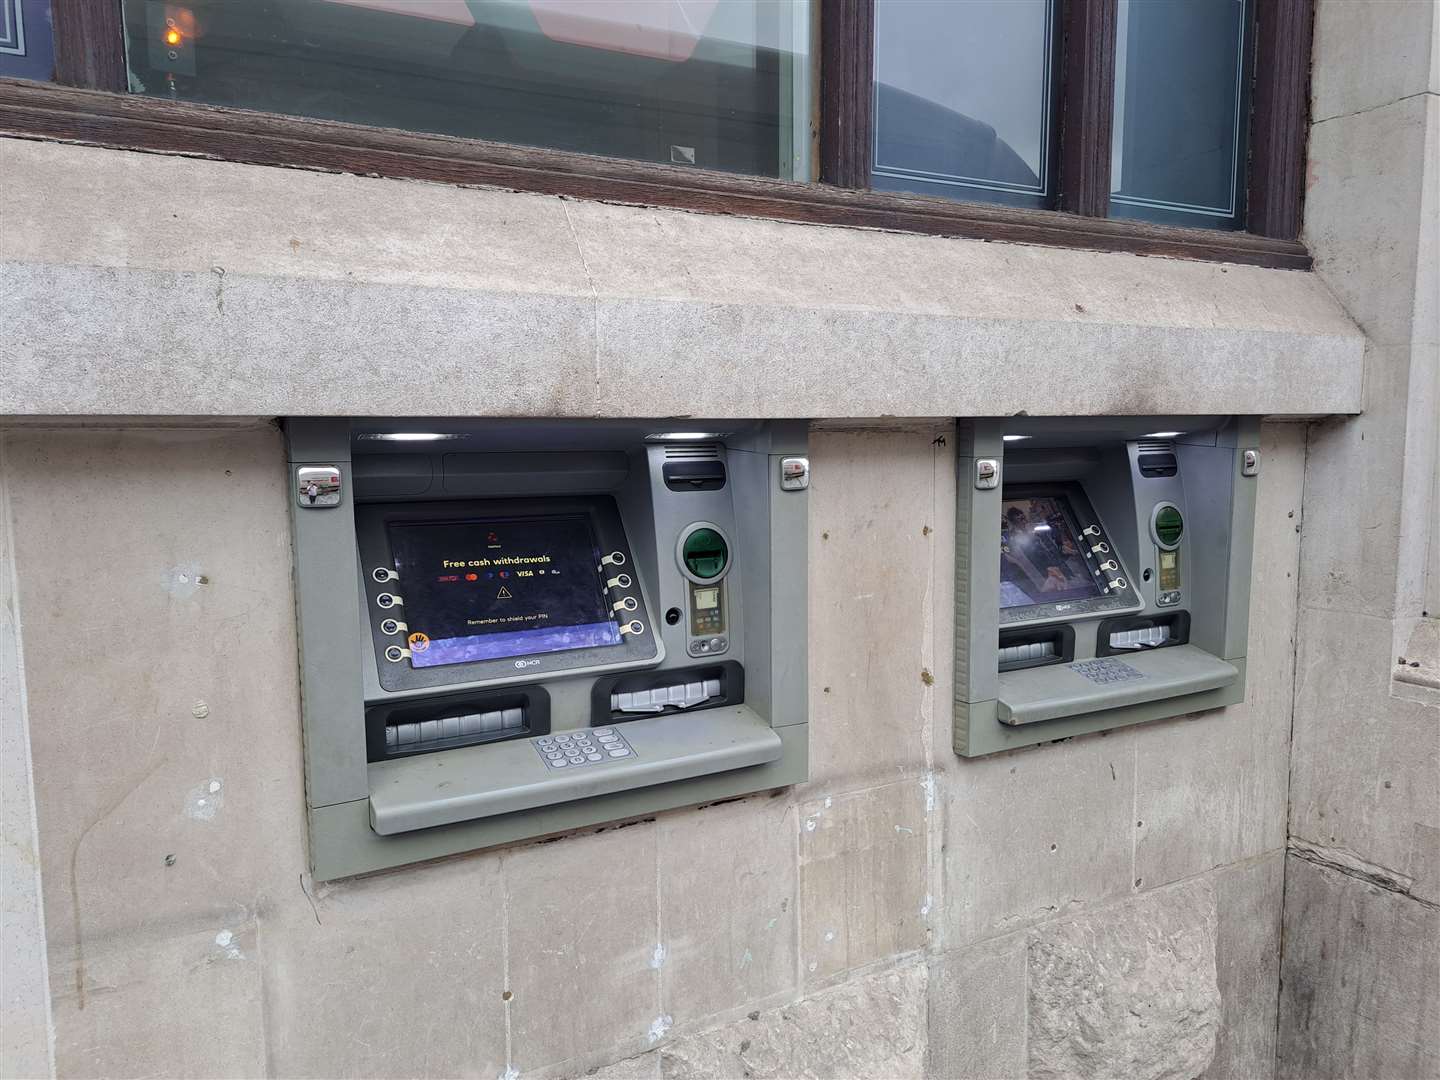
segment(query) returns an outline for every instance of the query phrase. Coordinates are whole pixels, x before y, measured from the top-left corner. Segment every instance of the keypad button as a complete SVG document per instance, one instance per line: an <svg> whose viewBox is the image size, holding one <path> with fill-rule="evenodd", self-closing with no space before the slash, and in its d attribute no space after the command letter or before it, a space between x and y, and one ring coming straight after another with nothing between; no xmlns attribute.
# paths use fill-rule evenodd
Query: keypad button
<svg viewBox="0 0 1440 1080"><path fill-rule="evenodd" d="M603 754L592 752L586 755L586 760L594 762L603 760Z"/></svg>
<svg viewBox="0 0 1440 1080"><path fill-rule="evenodd" d="M610 749L608 753L610 757L615 758L629 756L630 752L627 748L621 747L618 748Z"/></svg>
<svg viewBox="0 0 1440 1080"><path fill-rule="evenodd" d="M614 733L613 729L609 728L597 728L599 729L594 729L593 734L600 737L603 737L607 735L613 735Z"/></svg>
<svg viewBox="0 0 1440 1080"><path fill-rule="evenodd" d="M563 768L568 766L568 761L562 757L562 758L551 763L551 768Z"/></svg>

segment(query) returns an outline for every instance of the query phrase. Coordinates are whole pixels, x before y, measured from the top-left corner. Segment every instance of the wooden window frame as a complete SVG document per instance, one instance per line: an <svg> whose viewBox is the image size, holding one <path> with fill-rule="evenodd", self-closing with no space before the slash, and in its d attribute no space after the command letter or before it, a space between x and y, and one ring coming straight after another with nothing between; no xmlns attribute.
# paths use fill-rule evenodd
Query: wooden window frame
<svg viewBox="0 0 1440 1080"><path fill-rule="evenodd" d="M819 0L819 183L802 183L136 96L127 94L120 0L53 0L56 84L0 79L0 134L261 164L495 187L615 202L801 222L1309 270L1312 260L1300 241L1313 0L1256 0L1255 70L1247 172L1248 230L1241 232L1178 227L1107 218L1117 0L1064 0L1061 71L1060 210L1034 210L870 190L874 0Z"/></svg>

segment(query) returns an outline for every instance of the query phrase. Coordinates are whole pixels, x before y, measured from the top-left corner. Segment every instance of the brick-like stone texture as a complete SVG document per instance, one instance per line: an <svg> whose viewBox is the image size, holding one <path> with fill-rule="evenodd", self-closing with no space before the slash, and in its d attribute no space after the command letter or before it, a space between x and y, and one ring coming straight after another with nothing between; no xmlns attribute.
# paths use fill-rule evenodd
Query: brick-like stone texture
<svg viewBox="0 0 1440 1080"><path fill-rule="evenodd" d="M881 1080L906 1080L923 1076L927 973L923 962L911 966L865 977L786 1006L757 1011L742 1020L708 1032L678 1039L659 1050L663 1080L697 1080L715 1077L752 1078L840 1077Z"/></svg>
<svg viewBox="0 0 1440 1080"><path fill-rule="evenodd" d="M1028 1040L1030 1080L1058 1080L1071 1077L1124 1077L1128 1080L1189 1080L1207 1070L1213 1058L1222 1015L1215 956L1217 925L1214 891L1205 881L1147 894L1095 913L1038 927L1031 934L1029 950Z"/></svg>

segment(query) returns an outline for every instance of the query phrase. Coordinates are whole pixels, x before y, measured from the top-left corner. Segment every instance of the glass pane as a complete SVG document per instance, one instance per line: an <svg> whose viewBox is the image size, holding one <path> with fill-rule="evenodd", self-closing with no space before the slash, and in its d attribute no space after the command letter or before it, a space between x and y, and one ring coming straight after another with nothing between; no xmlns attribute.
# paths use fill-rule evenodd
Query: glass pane
<svg viewBox="0 0 1440 1080"><path fill-rule="evenodd" d="M875 130L873 187L883 190L919 192L970 201L989 201L1026 206L1049 206L1052 200L1052 79L1057 5L1050 0L877 0L875 14Z"/></svg>
<svg viewBox="0 0 1440 1080"><path fill-rule="evenodd" d="M807 178L808 0L193 0L189 3L124 0L132 91L151 95L389 127L762 175Z"/></svg>
<svg viewBox="0 0 1440 1080"><path fill-rule="evenodd" d="M1111 215L1165 223L1234 229L1243 226L1242 184L1248 103L1246 71L1248 6L1245 0L1119 0L1112 172Z"/></svg>
<svg viewBox="0 0 1440 1080"><path fill-rule="evenodd" d="M19 78L49 81L53 79L53 54L50 0L0 0L0 77Z"/></svg>

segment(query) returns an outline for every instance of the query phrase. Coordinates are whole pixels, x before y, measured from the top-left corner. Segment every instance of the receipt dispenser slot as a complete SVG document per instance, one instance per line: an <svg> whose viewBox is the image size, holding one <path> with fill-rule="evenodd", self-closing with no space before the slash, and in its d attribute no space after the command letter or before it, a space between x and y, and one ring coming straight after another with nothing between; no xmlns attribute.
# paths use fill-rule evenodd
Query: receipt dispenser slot
<svg viewBox="0 0 1440 1080"><path fill-rule="evenodd" d="M957 595L955 750L971 756L1232 704L1243 699L1256 478L1245 462L1258 459L1258 421L1244 417L972 420L958 424Z"/></svg>
<svg viewBox="0 0 1440 1080"><path fill-rule="evenodd" d="M295 504L293 514L312 864L316 878L328 879L791 784L806 779L806 492L781 487L781 462L806 452L806 427L800 423L717 421L706 443L678 446L651 425L630 422L329 420L286 421ZM333 500L312 499L301 480L319 471L338 480Z"/></svg>

